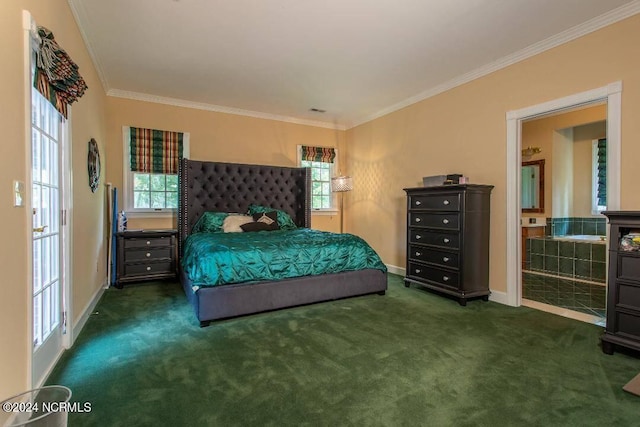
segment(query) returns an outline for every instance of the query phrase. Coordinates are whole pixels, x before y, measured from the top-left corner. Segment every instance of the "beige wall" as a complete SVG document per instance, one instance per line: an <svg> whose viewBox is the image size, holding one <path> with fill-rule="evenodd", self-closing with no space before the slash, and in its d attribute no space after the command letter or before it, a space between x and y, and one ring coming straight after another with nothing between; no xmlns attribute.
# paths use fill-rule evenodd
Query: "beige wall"
<svg viewBox="0 0 640 427"><path fill-rule="evenodd" d="M545 213L528 213L524 216L539 218L573 216L590 216L590 190L584 188L585 179L590 180L591 172L590 167L585 171L584 156L584 150L579 150L578 159L575 152L575 141L583 140L594 134L606 135L606 122L603 129L602 121L607 119L606 103L573 111L549 116L524 122L522 128L522 147L540 147L543 151L530 157L523 158L523 161L545 159ZM559 163L553 161L563 154L557 151L561 149L560 144L563 139L567 141L562 151L569 159ZM573 193L572 204L564 195ZM588 214L584 213L585 202L589 205ZM564 166L570 163L575 167L570 170ZM588 172L589 177L585 178L583 174ZM585 197L589 198L588 202L583 201ZM557 143L554 147L554 139ZM554 204L554 197L557 198Z"/></svg>
<svg viewBox="0 0 640 427"><path fill-rule="evenodd" d="M98 141L100 150L104 154L106 138L105 94L68 6L66 0L3 0L0 4L0 41L4 64L0 68L0 79L3 85L3 95L0 101L0 123L3 130L3 142L0 146L0 201L0 217L4 225L3 244L0 248L0 257L3 263L2 297L0 301L0 323L2 327L0 335L0 400L31 387L29 369L31 322L28 315L30 285L28 267L28 246L30 219L26 207L12 207L13 196L11 190L13 180L27 181L27 159L25 102L29 95L25 88L25 80L22 17L22 9L29 10L37 23L52 30L56 39L80 67L80 71L89 87L84 97L72 106L72 148L73 222L71 226L73 238L73 311L70 317L75 320L106 278L104 204L104 187L96 193L91 193L88 186L87 165L87 143L91 137ZM0 425L4 422L4 413L0 411ZM107 163L103 155L103 166Z"/></svg>
<svg viewBox="0 0 640 427"><path fill-rule="evenodd" d="M634 187L636 170L634 160L640 157L640 145L634 142L640 137L640 121L635 119L640 107L640 58L637 41L640 37L640 14L630 18L458 87L347 131L349 169L355 180L355 186L348 211L348 229L365 238L378 252L386 263L404 267L406 238L405 187L417 186L422 176L449 173L465 173L473 183L493 184L491 225L490 284L492 290L506 292L506 174L506 113L602 86L619 80L623 82L622 105L622 160L621 209L640 209L640 196Z"/></svg>
<svg viewBox="0 0 640 427"><path fill-rule="evenodd" d="M242 116L113 97L108 97L108 136L107 155L110 160L106 179L118 188L122 188L123 160L123 147L122 126L132 126L186 132L190 133L190 159L285 166L296 166L297 158L296 148L297 144L336 147L340 156L340 162L344 163L344 140L345 132L329 129ZM174 226L176 219L130 218L128 222L131 228L164 228ZM339 216L312 215L312 228L330 231L339 231Z"/></svg>

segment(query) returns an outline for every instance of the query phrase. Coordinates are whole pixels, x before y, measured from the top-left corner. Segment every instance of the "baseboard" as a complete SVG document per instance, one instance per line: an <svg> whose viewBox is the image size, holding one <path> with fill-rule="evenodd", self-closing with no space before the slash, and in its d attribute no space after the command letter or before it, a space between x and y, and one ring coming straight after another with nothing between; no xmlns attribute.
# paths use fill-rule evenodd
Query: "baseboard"
<svg viewBox="0 0 640 427"><path fill-rule="evenodd" d="M406 269L404 268L388 264L386 264L387 269L389 273L395 274L403 276L407 275L406 274Z"/></svg>
<svg viewBox="0 0 640 427"><path fill-rule="evenodd" d="M69 342L72 347L76 339L88 320L89 317L94 310L98 302L102 296L104 292L108 287L108 283L105 280L101 285L96 291L83 310L81 314L78 318L74 323L71 332L71 336Z"/></svg>
<svg viewBox="0 0 640 427"><path fill-rule="evenodd" d="M491 293L489 298L490 300L491 301L506 305L509 305L507 301L508 301L506 292L498 291L491 290Z"/></svg>

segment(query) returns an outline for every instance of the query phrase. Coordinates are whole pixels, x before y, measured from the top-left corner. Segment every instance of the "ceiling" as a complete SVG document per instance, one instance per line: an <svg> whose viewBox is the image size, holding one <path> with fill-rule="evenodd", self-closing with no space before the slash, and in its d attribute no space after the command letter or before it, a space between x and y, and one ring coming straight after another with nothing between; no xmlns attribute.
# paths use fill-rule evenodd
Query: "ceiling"
<svg viewBox="0 0 640 427"><path fill-rule="evenodd" d="M639 12L640 1L620 0L318 0L68 0L108 95L345 129L406 106ZM313 108L327 111L314 113Z"/></svg>

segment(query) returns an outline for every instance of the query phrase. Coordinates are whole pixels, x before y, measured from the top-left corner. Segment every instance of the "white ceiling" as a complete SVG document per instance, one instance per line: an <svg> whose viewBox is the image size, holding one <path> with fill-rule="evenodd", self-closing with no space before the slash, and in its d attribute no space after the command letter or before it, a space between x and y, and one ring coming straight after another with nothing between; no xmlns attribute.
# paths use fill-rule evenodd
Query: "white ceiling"
<svg viewBox="0 0 640 427"><path fill-rule="evenodd" d="M168 103L344 129L380 116L639 12L640 1L620 0L315 0L68 0L108 95ZM326 113L310 112L311 108L325 109Z"/></svg>

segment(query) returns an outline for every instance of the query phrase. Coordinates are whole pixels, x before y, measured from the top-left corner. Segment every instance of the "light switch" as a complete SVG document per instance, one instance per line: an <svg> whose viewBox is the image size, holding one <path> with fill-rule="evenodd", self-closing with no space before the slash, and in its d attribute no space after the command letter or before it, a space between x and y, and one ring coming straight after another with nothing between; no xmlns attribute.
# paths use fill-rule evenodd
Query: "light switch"
<svg viewBox="0 0 640 427"><path fill-rule="evenodd" d="M24 205L24 196L25 186L24 182L15 180L13 182L14 204L15 207L23 207Z"/></svg>

